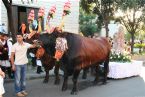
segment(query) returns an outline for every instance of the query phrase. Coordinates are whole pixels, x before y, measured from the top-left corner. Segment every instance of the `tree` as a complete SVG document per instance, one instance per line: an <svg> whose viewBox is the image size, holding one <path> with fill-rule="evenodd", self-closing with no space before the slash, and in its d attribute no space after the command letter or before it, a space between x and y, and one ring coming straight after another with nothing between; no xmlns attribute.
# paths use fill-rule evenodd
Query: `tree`
<svg viewBox="0 0 145 97"><path fill-rule="evenodd" d="M13 40L16 41L15 34L16 33L14 28L14 24L12 12L12 0L2 0L5 6L7 11L8 21L8 25L10 29L9 28L9 32L10 30L9 35L11 31Z"/></svg>
<svg viewBox="0 0 145 97"><path fill-rule="evenodd" d="M118 13L119 11L117 18L118 16L117 21L120 21L122 25L123 24L126 28L129 33L130 33L131 37L131 53L133 54L134 43L135 37L135 33L136 33L143 29L143 26L145 22L145 0L116 0L116 3L118 7Z"/></svg>
<svg viewBox="0 0 145 97"><path fill-rule="evenodd" d="M84 33L82 34L86 36L91 36L89 35L93 36L94 34L95 33L100 31L101 29L98 28L95 23L96 21L96 15L92 14L87 15L89 14L87 14L80 8L79 22L80 26L80 32Z"/></svg>
<svg viewBox="0 0 145 97"><path fill-rule="evenodd" d="M114 7L115 9L114 4L114 0L81 0L81 6L87 13L91 13L91 12L97 15L98 16L97 23L96 21L97 25L101 26L100 27L104 26L106 31L106 36L107 38L109 34L109 30L108 25L110 21L111 17L112 18L114 11Z"/></svg>

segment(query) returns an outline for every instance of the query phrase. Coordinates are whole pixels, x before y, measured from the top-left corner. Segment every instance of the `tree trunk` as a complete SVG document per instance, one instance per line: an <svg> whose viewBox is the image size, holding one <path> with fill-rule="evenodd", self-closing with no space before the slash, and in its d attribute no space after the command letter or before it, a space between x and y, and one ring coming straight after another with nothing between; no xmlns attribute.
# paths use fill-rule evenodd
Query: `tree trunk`
<svg viewBox="0 0 145 97"><path fill-rule="evenodd" d="M16 37L15 39L16 33L14 28L14 24L12 12L12 6L10 6L7 10L8 20L8 24L10 29L10 33L11 31L13 41L16 42Z"/></svg>
<svg viewBox="0 0 145 97"><path fill-rule="evenodd" d="M108 22L106 19L104 23L105 23L106 36L107 37L109 37L109 33Z"/></svg>
<svg viewBox="0 0 145 97"><path fill-rule="evenodd" d="M2 0L5 6L7 11L8 21L8 25L10 29L10 32L7 32L10 34L11 31L13 41L16 42L16 40L15 35L16 35L15 31L13 18L12 9L12 1L10 2L7 0Z"/></svg>
<svg viewBox="0 0 145 97"><path fill-rule="evenodd" d="M109 22L108 16L110 16L106 13L105 12L103 18L104 16L104 24L106 32L106 37L109 37L109 30L108 26Z"/></svg>
<svg viewBox="0 0 145 97"><path fill-rule="evenodd" d="M134 40L135 36L134 38L134 32L130 32L131 36L131 54L135 53L133 52L134 46Z"/></svg>
<svg viewBox="0 0 145 97"><path fill-rule="evenodd" d="M141 54L141 47L139 47L139 54Z"/></svg>

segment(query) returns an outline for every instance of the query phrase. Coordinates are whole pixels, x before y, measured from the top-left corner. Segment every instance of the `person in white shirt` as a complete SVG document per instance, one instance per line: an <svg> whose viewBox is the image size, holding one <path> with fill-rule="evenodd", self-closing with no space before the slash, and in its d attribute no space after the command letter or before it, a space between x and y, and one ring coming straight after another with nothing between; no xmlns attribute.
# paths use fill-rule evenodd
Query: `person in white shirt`
<svg viewBox="0 0 145 97"><path fill-rule="evenodd" d="M30 48L32 48L36 47L36 45L32 45L23 41L23 37L22 33L17 33L16 38L17 38L17 42L12 46L11 54L11 58L12 70L15 71L15 92L18 97L23 97L27 95L28 93L26 91L26 66L28 65L26 65L28 62L27 54L27 50ZM14 59L15 56L15 61Z"/></svg>

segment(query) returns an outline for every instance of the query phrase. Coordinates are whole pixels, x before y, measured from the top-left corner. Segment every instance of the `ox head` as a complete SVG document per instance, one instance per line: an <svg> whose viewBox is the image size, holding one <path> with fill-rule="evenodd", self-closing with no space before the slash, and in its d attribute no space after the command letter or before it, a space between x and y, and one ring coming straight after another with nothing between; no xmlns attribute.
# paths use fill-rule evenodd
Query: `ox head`
<svg viewBox="0 0 145 97"><path fill-rule="evenodd" d="M50 33L42 33L44 34L40 34L38 39L34 41L36 42L35 43L37 46L38 47L36 53L37 57L41 58L41 56L42 58L45 53L50 56L53 57L54 55L55 50L55 46L56 36L55 37L54 33L48 34Z"/></svg>
<svg viewBox="0 0 145 97"><path fill-rule="evenodd" d="M56 27L53 32L49 34L50 33L46 33L40 34L38 39L37 40L36 44L43 48L44 48L45 52L51 56L54 56L55 50L55 45L57 36L58 37L62 37L65 35L60 32L62 30L60 29L57 27Z"/></svg>
<svg viewBox="0 0 145 97"><path fill-rule="evenodd" d="M55 66L55 58L53 58L53 53L55 49L55 42L52 37L51 34L45 33L41 34L40 34L39 38L37 40L36 39L34 43L37 45L37 49L35 53L36 53L36 57L39 59L41 59L43 65L46 65L46 67L49 71L50 70L54 67L52 66Z"/></svg>

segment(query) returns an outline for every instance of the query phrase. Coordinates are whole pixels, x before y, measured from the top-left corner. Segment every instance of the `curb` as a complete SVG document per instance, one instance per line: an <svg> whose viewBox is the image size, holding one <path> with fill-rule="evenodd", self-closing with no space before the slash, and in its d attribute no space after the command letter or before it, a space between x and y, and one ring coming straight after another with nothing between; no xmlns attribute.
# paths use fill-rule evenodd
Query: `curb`
<svg viewBox="0 0 145 97"><path fill-rule="evenodd" d="M32 76L28 75L30 76L26 75L26 80L31 80L43 78L45 77L45 74L39 74L41 75L37 74L39 75L35 74L37 75L30 75ZM5 80L4 78L4 83L10 83L14 82L14 79L12 79L6 78ZM52 76L54 75L49 75Z"/></svg>

